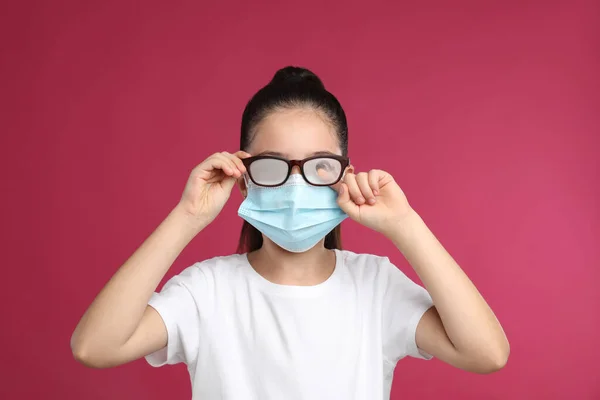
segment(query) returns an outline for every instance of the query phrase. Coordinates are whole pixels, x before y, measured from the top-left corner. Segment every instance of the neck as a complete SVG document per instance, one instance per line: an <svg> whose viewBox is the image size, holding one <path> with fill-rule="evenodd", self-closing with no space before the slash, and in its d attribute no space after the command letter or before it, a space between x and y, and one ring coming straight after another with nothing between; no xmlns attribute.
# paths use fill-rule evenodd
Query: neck
<svg viewBox="0 0 600 400"><path fill-rule="evenodd" d="M274 283L285 285L310 286L319 284L327 280L332 273L335 267L335 255L333 251L324 248L323 240L310 250L300 253L294 253L286 251L267 239L263 241L263 246L257 251L248 254L248 259L253 268L266 279Z"/></svg>

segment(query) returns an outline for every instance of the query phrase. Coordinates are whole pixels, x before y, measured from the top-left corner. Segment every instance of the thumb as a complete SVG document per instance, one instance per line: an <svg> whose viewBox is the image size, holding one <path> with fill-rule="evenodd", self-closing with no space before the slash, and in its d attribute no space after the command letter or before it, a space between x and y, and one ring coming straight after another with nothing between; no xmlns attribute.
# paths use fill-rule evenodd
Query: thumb
<svg viewBox="0 0 600 400"><path fill-rule="evenodd" d="M235 177L226 176L221 183L222 188L226 193L230 194L237 181Z"/></svg>
<svg viewBox="0 0 600 400"><path fill-rule="evenodd" d="M354 215L357 211L358 207L351 199L349 193L348 187L345 183L341 183L338 190L338 195L337 202L339 206L344 212L350 216Z"/></svg>

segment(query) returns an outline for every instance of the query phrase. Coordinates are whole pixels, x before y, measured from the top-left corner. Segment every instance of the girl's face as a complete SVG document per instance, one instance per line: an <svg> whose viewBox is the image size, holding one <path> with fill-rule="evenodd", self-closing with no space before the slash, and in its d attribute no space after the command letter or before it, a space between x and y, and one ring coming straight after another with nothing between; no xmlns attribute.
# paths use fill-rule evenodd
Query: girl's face
<svg viewBox="0 0 600 400"><path fill-rule="evenodd" d="M272 113L260 122L255 129L255 133L248 152L254 156L259 155L275 155L291 160L300 160L321 153L327 153L341 155L341 151L334 127L319 113L309 108L299 108L280 110ZM297 166L291 173L299 173Z"/></svg>
<svg viewBox="0 0 600 400"><path fill-rule="evenodd" d="M253 156L264 155L278 156L290 160L302 160L314 155L325 154L342 155L335 129L320 113L309 108L296 108L279 110L272 113L265 118L256 126L253 138L247 151ZM239 183L243 196L247 196L247 188L242 178ZM264 234L262 239L272 246L276 246ZM298 166L294 166L291 172L297 174L301 173ZM347 168L351 170L352 166Z"/></svg>

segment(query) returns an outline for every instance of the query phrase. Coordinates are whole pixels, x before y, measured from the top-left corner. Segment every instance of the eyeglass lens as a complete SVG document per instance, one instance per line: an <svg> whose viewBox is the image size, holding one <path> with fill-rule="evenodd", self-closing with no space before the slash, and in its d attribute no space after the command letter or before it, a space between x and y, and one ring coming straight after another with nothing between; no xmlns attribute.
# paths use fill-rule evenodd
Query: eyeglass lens
<svg viewBox="0 0 600 400"><path fill-rule="evenodd" d="M283 184L287 178L289 166L285 161L273 158L264 158L253 161L250 165L249 170L251 176L257 185L261 185L270 186ZM342 165L339 160L330 158L323 157L309 160L303 164L303 172L306 179L310 184L317 185L327 185L335 183L338 179L341 173Z"/></svg>

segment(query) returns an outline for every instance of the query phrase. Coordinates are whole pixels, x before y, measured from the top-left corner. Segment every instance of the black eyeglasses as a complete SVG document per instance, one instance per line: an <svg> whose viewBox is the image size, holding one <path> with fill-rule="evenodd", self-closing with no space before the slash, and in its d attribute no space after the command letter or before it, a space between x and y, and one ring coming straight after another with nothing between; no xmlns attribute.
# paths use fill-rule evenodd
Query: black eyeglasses
<svg viewBox="0 0 600 400"><path fill-rule="evenodd" d="M279 186L286 182L289 177L294 166L298 166L304 179L310 184L314 186L329 186L335 184L341 179L346 168L349 164L349 158L335 155L322 155L314 156L300 160L288 160L280 157L263 155L265 156L257 156L241 159L244 165L252 182L259 186L270 187L274 187Z"/></svg>

